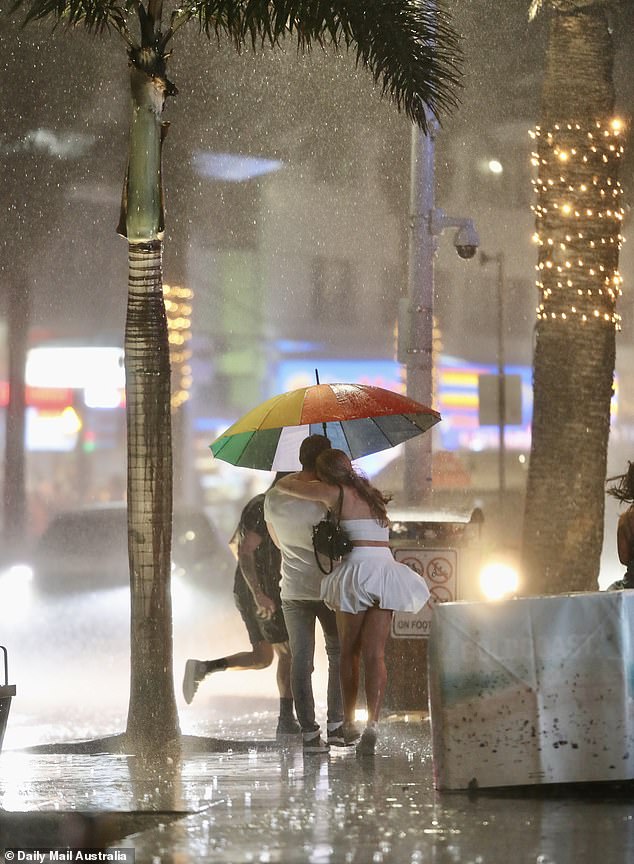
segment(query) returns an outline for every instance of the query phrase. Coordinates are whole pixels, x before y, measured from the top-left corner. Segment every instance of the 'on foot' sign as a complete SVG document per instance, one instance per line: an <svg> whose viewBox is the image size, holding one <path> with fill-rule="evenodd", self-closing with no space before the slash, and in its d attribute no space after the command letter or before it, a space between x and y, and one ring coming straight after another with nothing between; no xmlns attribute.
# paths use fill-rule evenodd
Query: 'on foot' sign
<svg viewBox="0 0 634 864"><path fill-rule="evenodd" d="M394 550L395 559L413 569L426 582L430 592L430 597L428 602L419 613L395 612L392 621L392 638L428 638L430 634L433 604L457 601L457 549L425 549L415 548L399 548Z"/></svg>

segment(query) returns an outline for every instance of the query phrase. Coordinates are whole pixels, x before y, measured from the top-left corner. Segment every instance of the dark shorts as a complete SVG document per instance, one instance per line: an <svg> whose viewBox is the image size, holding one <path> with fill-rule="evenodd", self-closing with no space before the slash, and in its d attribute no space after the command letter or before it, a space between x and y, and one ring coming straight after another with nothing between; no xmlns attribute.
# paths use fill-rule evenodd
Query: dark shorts
<svg viewBox="0 0 634 864"><path fill-rule="evenodd" d="M273 644L288 641L288 636L281 608L281 604L278 596L271 597L280 605L272 617L268 620L257 616L255 602L251 593L244 580L240 578L241 586L236 578L236 589L234 593L235 604L245 624L251 645L263 641Z"/></svg>

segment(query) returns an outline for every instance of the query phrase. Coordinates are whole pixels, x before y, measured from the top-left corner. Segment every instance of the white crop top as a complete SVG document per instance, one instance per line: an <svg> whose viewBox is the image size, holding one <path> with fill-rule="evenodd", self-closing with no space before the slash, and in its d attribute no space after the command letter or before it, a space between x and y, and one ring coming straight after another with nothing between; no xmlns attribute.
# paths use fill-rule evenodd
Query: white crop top
<svg viewBox="0 0 634 864"><path fill-rule="evenodd" d="M341 524L345 529L348 535L352 541L387 541L389 538L389 526L383 527L373 519L349 519L347 520L341 520Z"/></svg>

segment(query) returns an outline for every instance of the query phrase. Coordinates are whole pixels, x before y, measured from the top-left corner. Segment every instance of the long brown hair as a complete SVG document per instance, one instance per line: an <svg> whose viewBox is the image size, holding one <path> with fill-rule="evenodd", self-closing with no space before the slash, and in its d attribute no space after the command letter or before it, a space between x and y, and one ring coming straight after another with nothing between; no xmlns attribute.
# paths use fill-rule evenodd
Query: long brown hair
<svg viewBox="0 0 634 864"><path fill-rule="evenodd" d="M607 491L611 496L624 503L634 503L634 463L628 461L628 470L620 479L619 483L609 488Z"/></svg>
<svg viewBox="0 0 634 864"><path fill-rule="evenodd" d="M316 473L320 480L333 485L346 486L353 488L362 499L368 504L375 519L383 526L387 526L389 522L386 509L390 498L372 485L365 476L354 468L348 456L344 451L334 448L321 453L318 457L316 463Z"/></svg>

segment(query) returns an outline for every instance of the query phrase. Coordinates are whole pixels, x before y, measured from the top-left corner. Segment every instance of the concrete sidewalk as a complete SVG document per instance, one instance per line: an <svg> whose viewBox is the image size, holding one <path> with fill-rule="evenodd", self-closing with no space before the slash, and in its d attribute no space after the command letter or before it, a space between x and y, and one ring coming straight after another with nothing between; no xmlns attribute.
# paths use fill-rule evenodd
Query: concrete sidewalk
<svg viewBox="0 0 634 864"><path fill-rule="evenodd" d="M0 847L46 848L57 846L135 849L136 862L246 862L279 862L283 864L365 864L385 862L400 864L504 864L623 864L634 861L634 803L616 790L539 790L539 794L517 792L470 796L458 793L440 795L433 790L429 725L423 717L387 719L376 757L357 757L353 749L305 757L298 745L281 747L273 742L241 735L233 752L199 752L187 747L181 757L167 756L159 766L148 766L136 757L121 755L8 751L0 754Z"/></svg>
<svg viewBox="0 0 634 864"><path fill-rule="evenodd" d="M102 752L88 753L74 752L81 742L67 742L2 752L0 762L0 848L95 847L135 848L138 861L168 860L177 851L191 861L313 860L314 852L305 851L322 842L311 838L317 812L331 796L330 782L352 784L351 801L355 801L356 787L363 788L362 801L366 800L370 780L374 785L377 762L390 770L390 783L412 784L412 767L430 759L420 716L413 722L386 722L384 738L374 758L358 758L354 748L332 750L330 754L304 756L298 737L282 745L264 734L268 724L262 714L253 714L225 727L226 739L183 735L182 749L151 764L135 756L114 754L105 738ZM301 847L297 849L297 835L303 831ZM324 814L316 822L325 829ZM430 778L429 763L425 775Z"/></svg>

